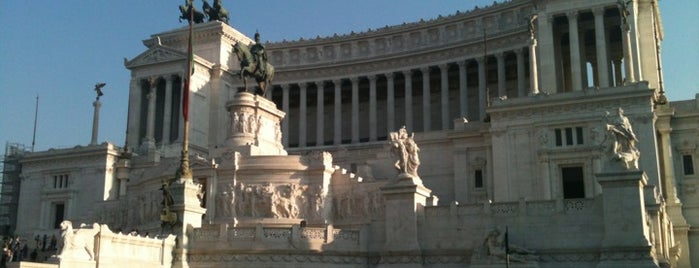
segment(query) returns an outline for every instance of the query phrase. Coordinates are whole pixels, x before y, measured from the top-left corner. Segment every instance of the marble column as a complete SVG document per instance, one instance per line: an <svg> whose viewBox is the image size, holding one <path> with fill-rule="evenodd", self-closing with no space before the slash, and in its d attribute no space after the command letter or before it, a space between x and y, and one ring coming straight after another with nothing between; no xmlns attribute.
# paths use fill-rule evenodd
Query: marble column
<svg viewBox="0 0 699 268"><path fill-rule="evenodd" d="M495 54L497 61L497 68L498 90L498 96L501 97L507 96L506 86L505 67L505 57L504 52L499 52Z"/></svg>
<svg viewBox="0 0 699 268"><path fill-rule="evenodd" d="M622 71L621 67L622 63L622 59L616 59L612 62L614 62L614 68L615 86L622 86L623 84Z"/></svg>
<svg viewBox="0 0 699 268"><path fill-rule="evenodd" d="M439 65L441 77L440 81L441 87L441 130L445 130L449 129L450 122L449 117L449 100L448 67L447 63Z"/></svg>
<svg viewBox="0 0 699 268"><path fill-rule="evenodd" d="M316 115L316 146L324 146L324 117L325 113L324 108L324 81L316 81L317 90L317 94Z"/></svg>
<svg viewBox="0 0 699 268"><path fill-rule="evenodd" d="M334 128L333 137L334 145L340 145L342 142L342 113L341 92L341 88L342 80L333 80L334 88Z"/></svg>
<svg viewBox="0 0 699 268"><path fill-rule="evenodd" d="M407 132L413 132L413 112L412 107L413 109L412 88L412 69L403 71L405 86L405 124ZM389 130L394 132L394 129Z"/></svg>
<svg viewBox="0 0 699 268"><path fill-rule="evenodd" d="M300 100L299 105L299 128L298 147L302 148L307 146L307 83L303 82L298 84L299 88L299 96Z"/></svg>
<svg viewBox="0 0 699 268"><path fill-rule="evenodd" d="M525 81L524 54L523 56L525 48L520 48L515 50L517 66L517 88L518 96L516 97L521 97L525 96L525 88L526 84Z"/></svg>
<svg viewBox="0 0 699 268"><path fill-rule="evenodd" d="M490 96L486 96L487 92L487 87L486 82L487 84L486 76L487 62L486 58L477 58L478 68L478 83L479 89L478 87L479 95L479 115L481 120L485 119L486 115L486 110L485 112L487 102L487 98Z"/></svg>
<svg viewBox="0 0 699 268"><path fill-rule="evenodd" d="M423 84L422 89L423 96L422 97L422 102L423 124L423 131L431 131L431 112L430 114L431 109L430 80L429 67L424 67L420 69L422 73L422 80Z"/></svg>
<svg viewBox="0 0 699 268"><path fill-rule="evenodd" d="M99 119L99 115L101 104L98 97L93 103L94 110L93 113L93 118L92 133L90 145L97 145L98 143L98 137Z"/></svg>
<svg viewBox="0 0 699 268"><path fill-rule="evenodd" d="M570 53L571 75L572 91L578 91L582 90L581 69L580 44L578 30L578 11L569 11L567 15L569 27L569 47Z"/></svg>
<svg viewBox="0 0 699 268"><path fill-rule="evenodd" d="M156 148L155 147L154 131L155 123L156 94L159 77L152 77L148 79L150 91L147 95L148 103L147 114L147 118L146 120L147 124L146 131L146 135L144 140L144 144L148 150Z"/></svg>
<svg viewBox="0 0 699 268"><path fill-rule="evenodd" d="M395 130L395 87L394 74L390 72L385 74L387 82L387 123L386 121L387 131L391 132Z"/></svg>
<svg viewBox="0 0 699 268"><path fill-rule="evenodd" d="M459 98L460 116L463 118L468 118L468 103L467 80L467 68L466 61L461 60L457 62L459 69Z"/></svg>
<svg viewBox="0 0 699 268"><path fill-rule="evenodd" d="M623 55L625 75L625 82L635 82L634 63L632 58L631 37L630 29L628 24L622 16L621 29L623 49ZM621 10L623 15L624 10Z"/></svg>
<svg viewBox="0 0 699 268"><path fill-rule="evenodd" d="M596 42L597 72L598 82L598 86L602 88L608 87L610 86L609 77L609 62L607 50L606 31L604 23L604 8L600 7L591 9L594 15L595 30Z"/></svg>
<svg viewBox="0 0 699 268"><path fill-rule="evenodd" d="M172 112L172 100L173 84L174 76L166 76L166 88L165 93L164 108L163 125L162 134L163 144L169 144L170 140L170 132Z"/></svg>
<svg viewBox="0 0 699 268"><path fill-rule="evenodd" d="M351 143L359 143L359 99L358 95L359 85L359 77L354 77L350 79L352 86L352 113L351 124L352 122L351 131Z"/></svg>
<svg viewBox="0 0 699 268"><path fill-rule="evenodd" d="M537 43L536 39L532 37L530 40L529 52L530 76L530 91L531 95L539 94L538 68L537 61Z"/></svg>
<svg viewBox="0 0 699 268"><path fill-rule="evenodd" d="M556 92L558 89L557 85L558 77L557 69L560 69L560 64L558 68L557 67L555 51L556 51L556 43L560 43L554 41L553 28L553 16L549 14L540 14L537 20L538 24L537 38L532 40L532 45L530 48L530 52L538 47L542 51L549 52L539 55L530 53L530 63L538 67L532 69L531 77L536 78L532 82L538 82L539 87L532 85L532 93L537 95L540 89L549 92ZM537 75L538 71L544 74L539 81Z"/></svg>
<svg viewBox="0 0 699 268"><path fill-rule="evenodd" d="M368 77L370 85L369 94L369 141L377 141L377 106L376 85L377 75L369 75Z"/></svg>
<svg viewBox="0 0 699 268"><path fill-rule="evenodd" d="M284 146L288 148L289 140L289 114L290 116L289 109L289 92L290 88L289 84L283 84L282 86L281 84L283 94L282 107L283 110L285 114L285 117L282 122L282 137L283 137L282 141Z"/></svg>

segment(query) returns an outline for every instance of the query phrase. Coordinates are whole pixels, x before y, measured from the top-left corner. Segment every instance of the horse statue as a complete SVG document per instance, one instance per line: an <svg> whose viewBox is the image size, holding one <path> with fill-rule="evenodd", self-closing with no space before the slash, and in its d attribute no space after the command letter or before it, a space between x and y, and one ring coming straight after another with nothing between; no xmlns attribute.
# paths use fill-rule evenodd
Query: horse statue
<svg viewBox="0 0 699 268"><path fill-rule="evenodd" d="M227 10L222 6L221 1L222 0L214 0L213 8L210 4L209 4L207 0L203 0L204 3L202 8L204 12L209 17L209 21L214 21L216 20L221 21L227 24L229 19L229 14Z"/></svg>
<svg viewBox="0 0 699 268"><path fill-rule="evenodd" d="M181 12L181 16L179 18L180 23L183 19L189 21L191 22L189 23L203 23L204 19L204 13L203 13L195 9L193 5L193 0L186 0L184 5L180 5L179 8ZM191 14L193 11L193 18ZM193 20L194 21L190 21L192 18Z"/></svg>
<svg viewBox="0 0 699 268"><path fill-rule="evenodd" d="M244 83L245 91L248 92L246 77L254 77L261 92L260 95L264 96L266 91L267 86L271 84L274 76L274 67L266 61L262 63L266 67L264 72L259 68L259 64L252 55L248 46L240 42L236 42L233 46L233 52L238 58L241 70L239 74Z"/></svg>

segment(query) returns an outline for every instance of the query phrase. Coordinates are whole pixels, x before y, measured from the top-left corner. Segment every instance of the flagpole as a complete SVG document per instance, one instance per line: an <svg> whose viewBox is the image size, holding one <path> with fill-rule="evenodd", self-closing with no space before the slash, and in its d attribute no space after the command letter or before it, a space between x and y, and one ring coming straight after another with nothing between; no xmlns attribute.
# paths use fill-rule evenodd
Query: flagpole
<svg viewBox="0 0 699 268"><path fill-rule="evenodd" d="M506 225L505 236L505 244L506 262L506 268L509 268L510 261L509 248L509 235L508 228Z"/></svg>
<svg viewBox="0 0 699 268"><path fill-rule="evenodd" d="M34 125L32 143L32 147L31 151L34 152L35 144L36 133L37 127L38 109L39 101L39 97L38 93L36 97L35 112Z"/></svg>
<svg viewBox="0 0 699 268"><path fill-rule="evenodd" d="M189 143L189 99L193 62L193 50L192 46L193 32L193 27L194 9L192 5L190 8L189 30L188 47L188 55L186 71L187 73L187 77L184 84L183 97L183 102L182 104L183 108L184 128L183 147L181 155L181 163L176 175L177 179L181 182L188 180L192 180L192 173L189 164L189 155L188 151Z"/></svg>

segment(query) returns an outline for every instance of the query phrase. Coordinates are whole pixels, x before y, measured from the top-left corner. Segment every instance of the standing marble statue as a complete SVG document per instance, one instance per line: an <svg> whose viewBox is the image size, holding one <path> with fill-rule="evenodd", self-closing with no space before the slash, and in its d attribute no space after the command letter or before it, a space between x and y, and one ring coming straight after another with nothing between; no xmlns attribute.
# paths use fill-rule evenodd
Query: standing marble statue
<svg viewBox="0 0 699 268"><path fill-rule="evenodd" d="M610 116L609 112L606 113L607 122L606 127L607 131L614 136L614 141L612 149L612 152L615 158L622 161L626 169L638 169L638 160L640 156L640 152L635 145L638 141L630 123L629 119L625 116L622 108L618 108L616 116Z"/></svg>
<svg viewBox="0 0 699 268"><path fill-rule="evenodd" d="M390 142L392 151L397 158L397 160L394 165L397 170L402 174L405 174L412 177L419 177L417 170L420 163L418 154L419 148L414 140L414 132L409 137L405 125L397 132L390 132Z"/></svg>

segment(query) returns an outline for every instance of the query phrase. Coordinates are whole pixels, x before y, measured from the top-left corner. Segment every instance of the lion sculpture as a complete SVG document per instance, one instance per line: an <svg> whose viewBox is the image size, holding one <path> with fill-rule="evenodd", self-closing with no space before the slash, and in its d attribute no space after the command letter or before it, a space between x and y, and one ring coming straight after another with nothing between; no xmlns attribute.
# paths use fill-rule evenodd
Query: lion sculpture
<svg viewBox="0 0 699 268"><path fill-rule="evenodd" d="M74 258L80 254L80 250L85 250L89 257L89 260L94 260L95 256L94 251L94 242L96 234L99 232L100 228L99 224L95 223L93 224L92 228L83 228L77 230L73 230L72 222L66 220L60 223L61 231L61 239L62 241L59 245L57 252L59 258Z"/></svg>

